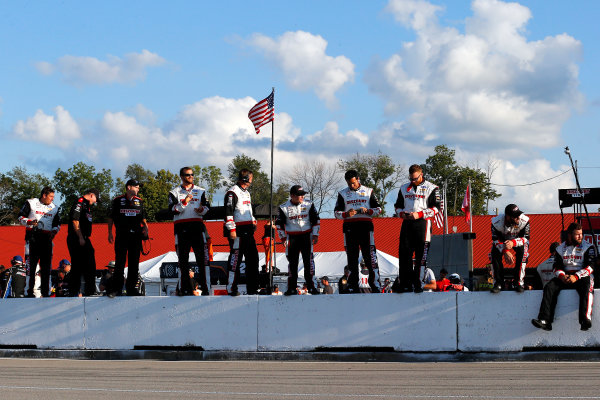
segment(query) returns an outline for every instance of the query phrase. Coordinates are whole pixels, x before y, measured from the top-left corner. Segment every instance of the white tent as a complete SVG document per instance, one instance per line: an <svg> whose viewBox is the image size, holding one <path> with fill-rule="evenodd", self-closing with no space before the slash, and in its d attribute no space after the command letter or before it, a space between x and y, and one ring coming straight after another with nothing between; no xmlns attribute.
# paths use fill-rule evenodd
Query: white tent
<svg viewBox="0 0 600 400"><path fill-rule="evenodd" d="M324 252L314 253L315 260L316 274L318 277L326 275L331 278L343 276L343 267L347 264L346 252L341 251L336 252ZM160 282L160 266L165 262L172 262L176 263L178 259L176 253L172 251L143 262L139 266L140 273L144 282ZM378 250L377 254L380 273L381 278L389 277L393 280L398 274L398 258ZM284 253L276 253L276 266L282 272L288 272L288 262ZM213 257L214 261L227 261L229 253L221 252L216 252ZM301 281L303 277L303 264L302 257L300 257L299 268L299 277ZM259 253L259 265L265 264L265 257L264 253ZM190 252L190 262L195 262L195 254Z"/></svg>

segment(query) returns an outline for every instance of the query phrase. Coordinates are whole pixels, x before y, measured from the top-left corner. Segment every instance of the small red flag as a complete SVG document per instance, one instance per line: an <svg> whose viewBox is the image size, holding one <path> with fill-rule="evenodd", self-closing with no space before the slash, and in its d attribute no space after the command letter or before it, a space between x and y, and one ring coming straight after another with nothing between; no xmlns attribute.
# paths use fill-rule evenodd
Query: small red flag
<svg viewBox="0 0 600 400"><path fill-rule="evenodd" d="M464 198L462 204L461 210L465 213L465 217L467 224L471 219L471 204L470 189L470 185L467 185L467 187Z"/></svg>

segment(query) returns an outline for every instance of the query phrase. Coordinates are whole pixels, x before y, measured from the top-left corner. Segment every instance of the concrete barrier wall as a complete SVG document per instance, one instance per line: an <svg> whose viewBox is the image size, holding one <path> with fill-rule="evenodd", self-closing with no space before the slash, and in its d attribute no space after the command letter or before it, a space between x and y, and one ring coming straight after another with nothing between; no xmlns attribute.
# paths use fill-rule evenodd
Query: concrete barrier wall
<svg viewBox="0 0 600 400"><path fill-rule="evenodd" d="M584 347L600 345L600 319L593 317L594 328L587 332L580 332L577 320L578 297L576 291L564 291L559 298L553 332L535 329L529 321L537 315L542 294L541 290L522 293L506 292L495 295L485 292L438 293L373 295L293 296L187 297L81 298L31 299L9 299L0 301L0 346L36 346L41 349L133 349L137 346L153 347L201 347L206 350L255 351L308 351L319 348L392 348L397 351L442 352L520 351L525 347Z"/></svg>

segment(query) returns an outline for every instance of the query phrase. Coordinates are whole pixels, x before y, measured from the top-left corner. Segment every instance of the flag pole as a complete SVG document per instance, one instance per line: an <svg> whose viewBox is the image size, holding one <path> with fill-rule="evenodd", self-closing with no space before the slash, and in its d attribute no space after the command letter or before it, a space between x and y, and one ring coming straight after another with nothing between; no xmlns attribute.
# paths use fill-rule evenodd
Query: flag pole
<svg viewBox="0 0 600 400"><path fill-rule="evenodd" d="M274 253L275 245L275 228L273 225L273 217L272 213L273 207L273 182L274 148L274 123L275 119L273 115L272 126L271 149L270 181L270 192L269 215L269 224L271 225L270 234L270 239L269 248L268 252L270 256L269 259L269 264L267 267L269 271L269 286L268 291L272 293L273 285L273 269L276 264L275 259L275 251ZM273 100L274 98L274 92L275 88L272 86Z"/></svg>
<svg viewBox="0 0 600 400"><path fill-rule="evenodd" d="M471 182L470 177L468 180L469 204L469 211L471 215L470 218L469 222L470 232L473 232L473 220L474 214L472 208L472 187L470 186Z"/></svg>

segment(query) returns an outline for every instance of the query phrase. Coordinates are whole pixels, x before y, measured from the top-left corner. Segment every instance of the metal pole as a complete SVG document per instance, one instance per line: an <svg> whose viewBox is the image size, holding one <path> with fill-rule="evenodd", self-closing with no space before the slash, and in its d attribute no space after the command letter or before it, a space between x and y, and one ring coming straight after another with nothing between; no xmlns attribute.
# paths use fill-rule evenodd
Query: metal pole
<svg viewBox="0 0 600 400"><path fill-rule="evenodd" d="M273 116L272 125L271 150L270 179L270 191L269 214L269 224L271 225L270 232L270 240L268 252L269 256L269 262L267 267L269 271L269 285L268 292L272 292L273 284L273 269L275 268L270 265L276 266L275 259L275 255L274 251L275 244L274 231L274 227L272 223L273 219L272 211L273 207L273 186L274 144L274 123L275 119ZM274 97L274 92L275 88L273 86L273 99Z"/></svg>

